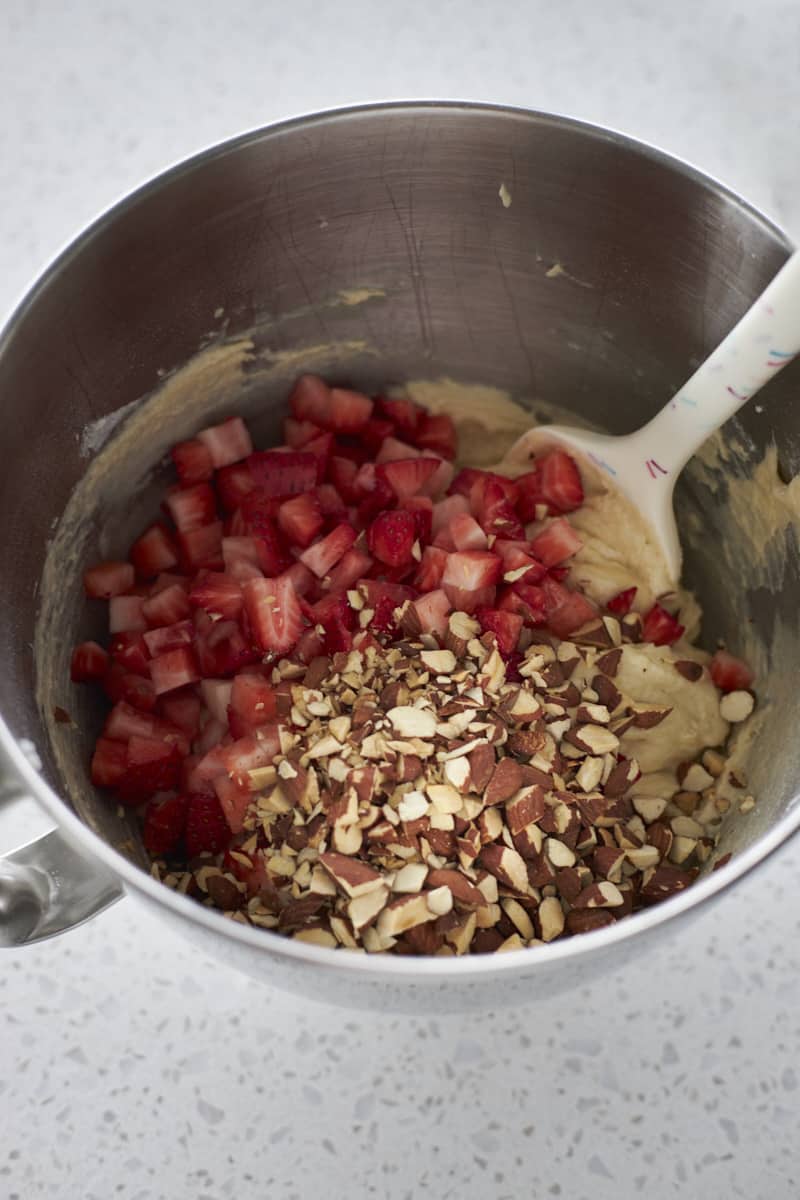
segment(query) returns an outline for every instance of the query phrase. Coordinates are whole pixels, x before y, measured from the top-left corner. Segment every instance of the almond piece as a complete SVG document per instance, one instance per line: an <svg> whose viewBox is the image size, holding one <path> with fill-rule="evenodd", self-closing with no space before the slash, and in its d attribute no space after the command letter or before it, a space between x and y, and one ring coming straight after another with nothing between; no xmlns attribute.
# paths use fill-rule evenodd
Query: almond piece
<svg viewBox="0 0 800 1200"><path fill-rule="evenodd" d="M519 764L513 758L505 758L498 761L495 767L489 783L484 792L484 803L488 806L502 803L513 796L522 787L522 772Z"/></svg>
<svg viewBox="0 0 800 1200"><path fill-rule="evenodd" d="M701 792L712 785L714 781L713 776L699 763L692 763L681 780L682 790L697 792Z"/></svg>
<svg viewBox="0 0 800 1200"><path fill-rule="evenodd" d="M560 902L555 896L544 898L538 908L537 913L542 941L549 942L562 935L565 925L565 916Z"/></svg>
<svg viewBox="0 0 800 1200"><path fill-rule="evenodd" d="M434 674L450 674L456 669L457 661L453 652L449 649L441 650L423 650L420 654L420 658L424 665Z"/></svg>
<svg viewBox="0 0 800 1200"><path fill-rule="evenodd" d="M721 717L730 723L739 723L747 719L753 711L755 702L751 693L743 690L737 690L728 693L722 697L719 707Z"/></svg>
<svg viewBox="0 0 800 1200"><path fill-rule="evenodd" d="M381 937L397 937L405 931L425 922L433 920L435 916L428 907L425 894L421 893L417 895L404 896L390 902L379 915L376 928L378 933Z"/></svg>
<svg viewBox="0 0 800 1200"><path fill-rule="evenodd" d="M351 899L373 891L382 886L382 877L380 873L362 861L331 851L320 854L319 861L335 882Z"/></svg>
<svg viewBox="0 0 800 1200"><path fill-rule="evenodd" d="M447 782L461 794L469 792L471 788L471 776L470 759L466 756L460 756L453 759L447 760L444 765L444 775Z"/></svg>
<svg viewBox="0 0 800 1200"><path fill-rule="evenodd" d="M439 917L447 915L453 908L453 893L447 885L441 885L424 894L429 910L434 916Z"/></svg>
<svg viewBox="0 0 800 1200"><path fill-rule="evenodd" d="M434 809L443 814L451 814L458 813L462 807L463 799L460 793L450 784L429 784L426 788L427 795Z"/></svg>
<svg viewBox="0 0 800 1200"><path fill-rule="evenodd" d="M401 737L410 738L432 739L436 732L436 718L432 711L411 706L405 705L390 709L387 715L396 733Z"/></svg>
<svg viewBox="0 0 800 1200"><path fill-rule="evenodd" d="M543 788L535 786L522 788L513 795L505 804L505 811L506 821L512 836L520 833L529 825L540 820L544 814L546 806Z"/></svg>
<svg viewBox="0 0 800 1200"><path fill-rule="evenodd" d="M609 881L601 881L585 887L572 903L574 909L588 908L586 909L619 907L625 903L623 895L615 884Z"/></svg>
<svg viewBox="0 0 800 1200"><path fill-rule="evenodd" d="M360 895L350 900L347 906L347 913L354 930L359 931L374 920L384 908L388 895L388 889L383 886L369 893Z"/></svg>
<svg viewBox="0 0 800 1200"><path fill-rule="evenodd" d="M482 848L480 857L484 867L503 884L522 894L527 894L529 890L527 867L521 855L515 850L503 845L489 844Z"/></svg>
<svg viewBox="0 0 800 1200"><path fill-rule="evenodd" d="M415 894L421 892L428 875L428 866L423 863L407 863L397 872L391 885L392 891L396 893Z"/></svg>
<svg viewBox="0 0 800 1200"><path fill-rule="evenodd" d="M427 815L429 808L429 803L425 793L413 790L405 793L397 807L397 813L402 821L412 821L417 820Z"/></svg>
<svg viewBox="0 0 800 1200"><path fill-rule="evenodd" d="M667 804L665 799L655 797L639 796L633 796L632 803L636 812L645 822L649 824L659 819L665 811Z"/></svg>
<svg viewBox="0 0 800 1200"><path fill-rule="evenodd" d="M457 955L461 955L466 954L468 950L476 929L476 918L475 913L471 913L462 924L449 931L445 934L445 938L448 943L453 946Z"/></svg>
<svg viewBox="0 0 800 1200"><path fill-rule="evenodd" d="M574 852L565 843L560 841L557 838L549 837L545 841L545 851L552 865L558 869L571 867L575 864L576 858Z"/></svg>
<svg viewBox="0 0 800 1200"><path fill-rule="evenodd" d="M462 904L477 906L486 903L486 896L459 871L451 868L438 868L430 871L427 881L432 888L447 887L454 898Z"/></svg>
<svg viewBox="0 0 800 1200"><path fill-rule="evenodd" d="M534 926L527 911L516 899L508 897L501 900L501 907L512 922L521 937L527 941L536 936Z"/></svg>

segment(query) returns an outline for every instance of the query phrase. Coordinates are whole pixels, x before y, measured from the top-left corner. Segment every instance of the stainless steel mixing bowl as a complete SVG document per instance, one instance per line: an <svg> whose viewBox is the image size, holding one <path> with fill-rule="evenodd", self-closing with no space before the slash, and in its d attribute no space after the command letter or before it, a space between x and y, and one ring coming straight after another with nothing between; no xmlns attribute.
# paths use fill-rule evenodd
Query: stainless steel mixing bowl
<svg viewBox="0 0 800 1200"><path fill-rule="evenodd" d="M705 606L708 627L737 646L746 621L769 669L758 685L774 710L748 764L759 816L732 828L733 861L676 899L599 932L534 950L460 960L394 958L328 951L235 924L153 882L129 828L87 781L86 763L101 711L68 681L68 656L76 637L101 632L80 597L80 565L123 540L144 516L154 466L175 437L187 435L212 414L244 410L263 439L277 431L288 384L305 364L370 391L389 381L445 376L488 384L568 410L613 432L629 431L649 417L748 307L791 250L784 235L739 198L685 165L608 131L551 116L484 106L419 103L361 108L294 120L213 148L157 178L103 216L53 264L12 317L0 341L0 389L4 418L0 538L3 597L0 741L13 779L53 814L58 830L0 861L1 939L11 945L38 940L90 916L126 890L220 959L273 983L353 1005L458 1007L529 999L647 950L658 934L719 894L788 839L800 823L794 686L800 654L795 643L776 658L776 629L797 628L798 546L787 530L783 588L765 588L744 551L736 574L714 555L725 528L725 483L759 459L774 438L781 472L795 473L800 455L799 368L789 366L722 436L736 435L739 457L720 463L716 478L690 470L680 487L679 506L688 534L685 575ZM205 345L228 347L240 334L251 338L252 352L229 387L182 390L168 405L154 388ZM108 449L94 460L93 451L122 411ZM53 720L56 705L73 715L74 725ZM83 479L82 515L69 498Z"/></svg>

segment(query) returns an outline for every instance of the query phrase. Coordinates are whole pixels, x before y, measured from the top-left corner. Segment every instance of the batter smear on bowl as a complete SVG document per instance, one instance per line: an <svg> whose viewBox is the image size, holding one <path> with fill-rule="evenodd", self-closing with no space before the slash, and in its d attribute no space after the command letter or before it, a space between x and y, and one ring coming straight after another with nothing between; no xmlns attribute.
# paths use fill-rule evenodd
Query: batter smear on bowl
<svg viewBox="0 0 800 1200"><path fill-rule="evenodd" d="M750 669L724 648L711 657L695 645L697 609L647 552L647 533L635 511L557 446L494 470L456 467L456 427L447 412L430 413L407 397L369 397L308 375L299 378L289 398L283 447L255 451L244 422L235 416L173 447L178 482L163 496L164 517L142 532L125 561L100 563L84 573L86 595L108 603L110 644L81 643L72 656L72 679L101 685L112 706L92 757L92 781L138 812L155 877L240 921L324 946L403 954L460 955L532 946L601 927L684 890L712 857L724 803L717 792L731 726L747 719L754 707Z"/></svg>

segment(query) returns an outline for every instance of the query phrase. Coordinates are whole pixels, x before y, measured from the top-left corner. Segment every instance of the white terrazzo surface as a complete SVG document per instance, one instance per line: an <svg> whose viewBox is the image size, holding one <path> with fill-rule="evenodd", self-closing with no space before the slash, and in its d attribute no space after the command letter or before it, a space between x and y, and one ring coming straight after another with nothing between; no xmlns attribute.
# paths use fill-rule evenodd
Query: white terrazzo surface
<svg viewBox="0 0 800 1200"><path fill-rule="evenodd" d="M677 1196L784 1200L800 1192L797 1083L800 1078L800 927L796 902L800 846L790 847L684 933L653 948L639 963L572 996L509 1013L429 1019L347 1013L220 975L144 911L127 900L71 935L23 952L0 951L0 1196L5 1200L200 1200L332 1197L611 1200ZM796 150L800 104L800 7L795 3L706 0L510 3L341 1L338 5L234 0L229 4L5 0L0 5L0 164L0 310L4 314L52 255L97 212L148 176L216 139L300 111L377 98L456 96L547 108L612 125L688 158L743 192L789 228L800 228L800 192ZM0 812L0 847L16 845L38 824L29 810Z"/></svg>

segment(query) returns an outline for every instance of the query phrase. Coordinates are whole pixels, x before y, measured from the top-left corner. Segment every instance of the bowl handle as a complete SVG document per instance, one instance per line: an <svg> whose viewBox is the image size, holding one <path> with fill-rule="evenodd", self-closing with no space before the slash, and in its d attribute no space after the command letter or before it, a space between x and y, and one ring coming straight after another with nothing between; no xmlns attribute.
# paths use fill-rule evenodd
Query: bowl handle
<svg viewBox="0 0 800 1200"><path fill-rule="evenodd" d="M56 828L48 833L14 851L0 856L0 947L17 947L35 943L77 926L103 910L124 894L118 879L104 868L80 856Z"/></svg>

